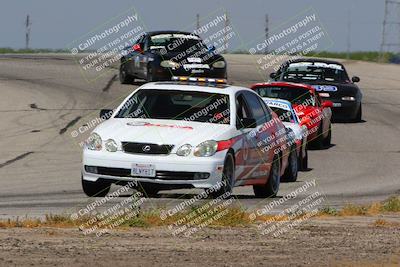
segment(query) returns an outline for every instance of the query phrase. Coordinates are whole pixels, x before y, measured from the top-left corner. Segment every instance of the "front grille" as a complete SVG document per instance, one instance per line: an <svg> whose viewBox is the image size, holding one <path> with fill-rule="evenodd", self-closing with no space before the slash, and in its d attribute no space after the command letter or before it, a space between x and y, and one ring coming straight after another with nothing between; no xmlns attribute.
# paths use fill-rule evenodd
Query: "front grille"
<svg viewBox="0 0 400 267"><path fill-rule="evenodd" d="M174 146L172 145L162 145L147 143L140 143L126 142L122 142L122 147L124 151L124 152L129 153L139 154L158 155L163 155L170 154L170 153Z"/></svg>
<svg viewBox="0 0 400 267"><path fill-rule="evenodd" d="M156 176L152 179L173 180L200 180L209 178L210 173L198 172L185 172L163 171L156 171ZM119 177L137 177L131 175L131 169L119 168L102 167L90 166L85 165L85 170L88 172L94 173L102 175L112 176ZM145 177L151 179L153 178L147 177Z"/></svg>

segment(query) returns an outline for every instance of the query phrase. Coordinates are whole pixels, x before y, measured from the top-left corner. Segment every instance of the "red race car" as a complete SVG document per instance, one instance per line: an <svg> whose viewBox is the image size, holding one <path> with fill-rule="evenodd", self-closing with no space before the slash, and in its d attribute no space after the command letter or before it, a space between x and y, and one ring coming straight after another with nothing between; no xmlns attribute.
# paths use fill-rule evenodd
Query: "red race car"
<svg viewBox="0 0 400 267"><path fill-rule="evenodd" d="M332 113L331 108L334 104L330 101L322 101L320 97L316 92L314 88L308 85L284 82L275 82L271 83L257 83L252 85L251 88L257 92L262 97L285 99L291 102L296 113L304 125L306 125L308 129L308 135L307 140L310 144L319 149L330 146L332 133L331 132L331 121Z"/></svg>

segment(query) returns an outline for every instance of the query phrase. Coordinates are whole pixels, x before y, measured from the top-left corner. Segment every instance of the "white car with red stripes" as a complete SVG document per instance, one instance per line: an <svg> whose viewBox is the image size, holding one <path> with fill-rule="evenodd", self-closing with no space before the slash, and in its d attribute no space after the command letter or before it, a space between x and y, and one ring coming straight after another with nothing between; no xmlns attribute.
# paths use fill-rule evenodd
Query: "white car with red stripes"
<svg viewBox="0 0 400 267"><path fill-rule="evenodd" d="M303 120L300 120L294 109L292 105L289 101L282 99L273 98L269 98L263 97L264 102L275 112L282 121L286 128L290 129L293 134L291 142L294 143L296 150L298 165L299 170L308 170L308 157L307 142L308 130L306 124L309 120L308 118L303 118Z"/></svg>
<svg viewBox="0 0 400 267"><path fill-rule="evenodd" d="M279 190L280 178L288 164L287 148L286 141L278 140L280 134L286 135L283 124L254 91L246 88L220 84L214 79L199 78L196 83L188 82L194 78L179 78L180 81L148 83L136 89L114 110L102 110L101 114L112 113L110 117L95 128L86 142L83 152L82 181L83 191L89 196L106 196L112 183L122 185L132 181L136 184L135 188L143 192L148 196L157 194L161 190L183 188L193 188L214 189L214 195L229 194L234 186L252 185L256 196L261 197L275 196Z"/></svg>

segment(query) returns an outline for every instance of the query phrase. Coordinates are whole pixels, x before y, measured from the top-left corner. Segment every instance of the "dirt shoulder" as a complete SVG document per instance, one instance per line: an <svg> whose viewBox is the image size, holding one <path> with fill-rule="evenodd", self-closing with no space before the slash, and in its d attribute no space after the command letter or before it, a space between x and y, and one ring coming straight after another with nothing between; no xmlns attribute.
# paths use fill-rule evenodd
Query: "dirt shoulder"
<svg viewBox="0 0 400 267"><path fill-rule="evenodd" d="M256 226L228 228L206 228L189 237L174 237L167 227L139 228L131 228L124 230L117 230L100 237L85 235L77 229L67 228L0 228L0 266L7 266L128 266L274 266L301 266L305 265L318 266L384 266L398 266L400 262L400 214L374 216L327 218L312 219L292 229L276 238L266 235L261 235Z"/></svg>

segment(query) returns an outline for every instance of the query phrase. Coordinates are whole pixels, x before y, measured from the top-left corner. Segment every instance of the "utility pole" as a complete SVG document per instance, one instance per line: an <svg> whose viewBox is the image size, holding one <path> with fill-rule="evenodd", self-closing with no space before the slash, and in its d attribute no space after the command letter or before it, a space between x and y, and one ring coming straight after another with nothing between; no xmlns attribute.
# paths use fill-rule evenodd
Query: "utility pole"
<svg viewBox="0 0 400 267"><path fill-rule="evenodd" d="M380 60L383 61L385 51L392 51L400 52L400 1L396 0L385 0L385 11L383 23L382 35L380 51ZM398 27L398 31L394 32L394 34L398 34L399 40L393 41L397 38L388 39L389 30L394 26ZM391 15L389 11L394 11L397 10L397 14ZM396 46L398 50L396 51Z"/></svg>
<svg viewBox="0 0 400 267"><path fill-rule="evenodd" d="M226 21L225 19L225 28L224 43L224 48L223 53L225 53L226 55L227 51L227 38L229 23L229 19L228 14L225 10Z"/></svg>
<svg viewBox="0 0 400 267"><path fill-rule="evenodd" d="M200 15L198 14L196 14L196 30L199 30L200 26Z"/></svg>
<svg viewBox="0 0 400 267"><path fill-rule="evenodd" d="M350 59L351 42L351 11L349 8L348 13L347 30L347 59Z"/></svg>
<svg viewBox="0 0 400 267"><path fill-rule="evenodd" d="M31 26L32 22L31 24L30 19L29 13L26 18L25 27L26 27L25 44L26 49L29 49L30 34Z"/></svg>
<svg viewBox="0 0 400 267"><path fill-rule="evenodd" d="M265 40L268 41L269 35L269 21L268 14L266 14L265 17ZM269 50L268 52L268 47L266 44L265 50L265 54L268 54Z"/></svg>

